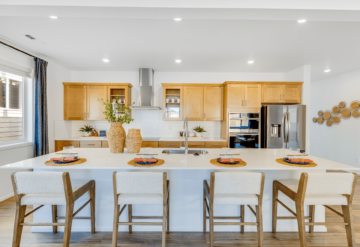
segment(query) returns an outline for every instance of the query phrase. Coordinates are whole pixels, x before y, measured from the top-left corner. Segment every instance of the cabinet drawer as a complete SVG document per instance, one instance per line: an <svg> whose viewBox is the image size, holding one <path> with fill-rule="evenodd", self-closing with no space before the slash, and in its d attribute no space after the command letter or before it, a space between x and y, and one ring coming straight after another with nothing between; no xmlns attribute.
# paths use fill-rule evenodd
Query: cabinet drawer
<svg viewBox="0 0 360 247"><path fill-rule="evenodd" d="M148 147L153 148L158 148L159 146L159 142L155 141L143 141L142 143L142 147L144 148Z"/></svg>
<svg viewBox="0 0 360 247"><path fill-rule="evenodd" d="M100 141L80 141L80 148L101 148L102 146L102 142Z"/></svg>
<svg viewBox="0 0 360 247"><path fill-rule="evenodd" d="M101 147L104 148L109 148L108 141L101 141Z"/></svg>
<svg viewBox="0 0 360 247"><path fill-rule="evenodd" d="M228 146L227 142L205 142L205 147L208 148L217 148L228 147Z"/></svg>
<svg viewBox="0 0 360 247"><path fill-rule="evenodd" d="M180 142L166 142L160 141L159 144L159 148L180 148Z"/></svg>
<svg viewBox="0 0 360 247"><path fill-rule="evenodd" d="M205 148L205 142L188 142L188 148ZM181 147L185 147L185 142L181 142Z"/></svg>
<svg viewBox="0 0 360 247"><path fill-rule="evenodd" d="M79 148L80 146L80 145L79 141L55 141L55 152L62 151L63 149L63 147L70 146L74 146L75 148Z"/></svg>

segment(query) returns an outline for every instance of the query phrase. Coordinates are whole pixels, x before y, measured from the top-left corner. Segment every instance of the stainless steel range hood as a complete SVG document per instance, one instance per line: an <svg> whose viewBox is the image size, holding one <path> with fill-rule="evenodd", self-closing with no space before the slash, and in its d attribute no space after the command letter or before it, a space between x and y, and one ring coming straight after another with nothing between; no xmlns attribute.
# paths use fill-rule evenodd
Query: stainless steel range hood
<svg viewBox="0 0 360 247"><path fill-rule="evenodd" d="M140 68L139 71L139 95L140 93L139 102L139 106L130 106L130 109L135 110L160 110L162 109L158 106L154 106L154 73L153 69L145 68Z"/></svg>

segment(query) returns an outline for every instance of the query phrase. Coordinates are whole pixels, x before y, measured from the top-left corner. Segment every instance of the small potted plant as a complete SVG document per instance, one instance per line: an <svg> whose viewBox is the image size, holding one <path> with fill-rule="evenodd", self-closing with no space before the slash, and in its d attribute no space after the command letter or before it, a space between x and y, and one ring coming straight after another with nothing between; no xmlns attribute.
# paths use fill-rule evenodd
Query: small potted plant
<svg viewBox="0 0 360 247"><path fill-rule="evenodd" d="M203 130L205 129L199 126L195 127L194 129L196 132L196 136L198 137L202 137L202 133L207 131Z"/></svg>
<svg viewBox="0 0 360 247"><path fill-rule="evenodd" d="M83 132L83 136L85 137L89 137L91 132L94 130L90 125L85 125L84 127L80 128L80 130L78 131Z"/></svg>

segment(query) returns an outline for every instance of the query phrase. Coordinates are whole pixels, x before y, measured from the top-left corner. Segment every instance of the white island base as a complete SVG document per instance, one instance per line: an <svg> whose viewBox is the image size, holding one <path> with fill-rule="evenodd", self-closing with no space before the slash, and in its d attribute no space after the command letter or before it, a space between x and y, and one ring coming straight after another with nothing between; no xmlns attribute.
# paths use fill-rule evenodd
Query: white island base
<svg viewBox="0 0 360 247"><path fill-rule="evenodd" d="M96 181L96 231L112 231L114 204L112 177L113 171L124 172L137 171L166 172L170 181L170 231L185 232L201 232L203 228L203 181L210 178L210 172L265 172L265 186L263 202L263 228L265 232L272 232L272 188L273 180L288 179L299 179L302 172L319 172L323 173L327 170L360 170L358 168L313 156L307 156L319 165L315 167L298 167L279 164L274 160L287 156L287 149L234 149L233 153L240 153L243 160L248 163L245 167L228 168L211 165L210 160L219 157L222 149L206 149L209 153L201 156L174 154L162 154L163 148L152 149L159 159L165 159L165 164L161 166L145 168L134 167L126 164L136 156L128 153L118 154L111 154L109 149L80 149L76 150L80 157L88 159L85 163L63 167L47 166L43 164L52 157L59 157L55 154L50 154L18 162L1 167L1 169L33 169L33 171L66 171L70 173L71 179L92 179ZM159 205L133 205L133 216L162 216L162 207ZM240 216L240 207L232 205L216 205L214 209L214 216ZM51 222L51 206L45 206L34 213L34 222ZM297 220L278 220L277 231L297 231ZM72 231L90 231L90 220L73 220ZM315 222L325 222L325 210L323 206L316 206ZM215 226L215 231L240 232L240 226ZM133 226L133 231L160 231L160 226ZM295 203L280 192L279 199L295 212ZM255 222L255 217L247 206L245 212L245 222ZM34 226L32 232L41 232L52 231L52 227ZM278 209L278 216L293 216L279 204ZM86 195L75 202L75 211L87 200ZM89 205L76 216L90 216ZM58 216L65 216L65 206L58 206ZM125 210L119 220L124 221L128 220L127 210ZM245 231L256 231L256 226L245 226ZM326 231L326 226L315 226L315 231ZM127 231L128 227L120 226L118 231ZM308 216L308 207L305 207L305 215ZM64 230L59 226L59 231Z"/></svg>
<svg viewBox="0 0 360 247"><path fill-rule="evenodd" d="M170 231L181 232L201 232L203 228L202 224L203 220L203 179L209 179L211 170L164 170L167 174L170 181ZM70 175L71 179L94 179L96 182L96 231L112 231L113 223L114 202L112 179L113 170L71 170ZM300 178L301 171L257 171L256 172L265 172L265 185L263 203L263 228L265 232L272 232L272 186L273 180L283 179ZM162 216L162 205L133 205L133 216ZM214 216L240 216L240 207L235 205L215 205L214 212ZM51 222L51 206L46 206L34 214L34 222ZM278 220L277 227L277 231L281 232L288 231L297 231L297 220ZM90 220L73 220L72 231L76 231L85 232L90 231ZM316 206L316 222L325 222L325 210L323 206ZM161 231L161 226L133 226L133 231ZM240 226L215 226L215 231L240 232ZM294 202L280 192L278 198L294 211L296 211ZM245 221L255 222L255 217L247 206L245 209ZM52 227L40 226L32 227L32 232L39 232L52 231ZM278 208L279 216L293 216L279 204ZM88 196L84 196L75 203L75 210L88 200ZM90 209L88 205L84 210L80 212L77 216L86 216L90 215ZM125 209L120 217L120 221L128 221L127 209ZM58 206L58 215L65 216L65 206ZM245 226L245 231L256 231L256 226ZM326 231L325 226L315 226L315 231ZM119 231L128 231L128 226L119 226ZM136 221L157 221L155 220L133 220ZM122 169L118 171L133 171L133 169L126 170ZM308 207L306 207L305 215L308 215ZM63 231L63 227L59 227L59 231Z"/></svg>

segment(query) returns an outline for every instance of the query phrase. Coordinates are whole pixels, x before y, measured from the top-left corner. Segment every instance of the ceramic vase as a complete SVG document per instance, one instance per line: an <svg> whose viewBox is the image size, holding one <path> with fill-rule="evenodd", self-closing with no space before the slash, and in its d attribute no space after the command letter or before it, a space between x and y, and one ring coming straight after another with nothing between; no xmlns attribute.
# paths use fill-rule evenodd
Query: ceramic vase
<svg viewBox="0 0 360 247"><path fill-rule="evenodd" d="M121 122L111 122L111 125L107 135L108 143L110 150L111 153L123 153L124 151L124 147L125 143L126 133L123 127Z"/></svg>
<svg viewBox="0 0 360 247"><path fill-rule="evenodd" d="M90 136L90 132L83 132L83 136L85 137L89 137Z"/></svg>
<svg viewBox="0 0 360 247"><path fill-rule="evenodd" d="M126 145L128 153L139 153L142 145L142 137L140 133L140 129L129 129L128 132L128 134L126 138Z"/></svg>
<svg viewBox="0 0 360 247"><path fill-rule="evenodd" d="M202 132L196 132L196 137L202 137Z"/></svg>

